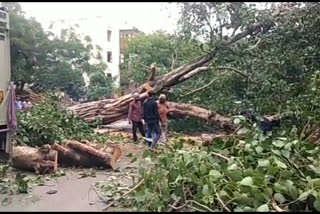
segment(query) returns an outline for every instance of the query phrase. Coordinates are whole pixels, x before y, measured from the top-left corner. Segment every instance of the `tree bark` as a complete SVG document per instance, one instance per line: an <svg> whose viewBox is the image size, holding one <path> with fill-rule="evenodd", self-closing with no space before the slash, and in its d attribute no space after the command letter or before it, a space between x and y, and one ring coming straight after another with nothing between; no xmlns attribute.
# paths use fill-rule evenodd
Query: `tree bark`
<svg viewBox="0 0 320 214"><path fill-rule="evenodd" d="M55 172L57 168L58 155L57 151L51 150L50 147L46 149L45 150L46 146L44 146L40 148L36 148L21 146L17 147L14 147L13 150L12 163L12 167L23 170L32 171L33 171L37 174L41 173L42 174L50 172Z"/></svg>
<svg viewBox="0 0 320 214"><path fill-rule="evenodd" d="M222 129L223 129L228 133L233 132L236 128L232 121L232 118L223 116L213 111L208 110L194 105L186 104L182 104L171 102L167 102L169 107L169 113L175 116L182 117L192 117L206 122L212 125L215 125Z"/></svg>
<svg viewBox="0 0 320 214"><path fill-rule="evenodd" d="M122 152L119 146L108 146L103 148L103 150L98 149L94 148L88 143L82 143L75 141L67 140L65 146L62 146L58 144L53 144L53 149L58 152L58 158L59 164L66 166L74 166L79 167L77 166L88 167L97 167L110 168L114 169L116 163L120 157Z"/></svg>
<svg viewBox="0 0 320 214"><path fill-rule="evenodd" d="M55 143L52 148L58 152L58 161L59 165L64 166L73 166L77 167L82 166L86 167L90 166L90 161L89 157L86 156L78 153L72 149L68 148L66 148L60 145Z"/></svg>
<svg viewBox="0 0 320 214"><path fill-rule="evenodd" d="M142 100L146 99L148 95L148 91L152 89L157 93L166 88L169 88L192 77L194 75L201 72L209 70L207 67L199 67L209 62L210 58L207 54L207 56L201 57L189 63L178 68L156 80L148 82L142 85L135 90L131 93L123 96L116 99L110 99L80 104L69 107L69 111L88 122L94 122L101 118L104 124L108 124L116 121L127 115L128 111L128 107L129 103L133 101L132 93L137 92L140 94L141 101Z"/></svg>

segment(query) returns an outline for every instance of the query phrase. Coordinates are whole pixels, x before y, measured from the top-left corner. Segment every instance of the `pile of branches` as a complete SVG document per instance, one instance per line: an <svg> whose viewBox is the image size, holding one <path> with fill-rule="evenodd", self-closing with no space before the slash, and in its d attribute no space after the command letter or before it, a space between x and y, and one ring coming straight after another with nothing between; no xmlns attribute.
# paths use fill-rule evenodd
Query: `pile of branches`
<svg viewBox="0 0 320 214"><path fill-rule="evenodd" d="M207 211L211 212L256 211L275 211L279 212L290 211L320 211L320 190L319 167L320 159L319 146L297 140L284 134L276 137L265 136L258 130L246 132L244 139L230 138L217 139L207 147L194 146L190 152L183 148L182 141L176 140L172 149L155 154L151 152L144 156L149 156L154 164L151 169L140 170L141 179L130 192L123 193L120 198L124 207L137 207L138 211Z"/></svg>

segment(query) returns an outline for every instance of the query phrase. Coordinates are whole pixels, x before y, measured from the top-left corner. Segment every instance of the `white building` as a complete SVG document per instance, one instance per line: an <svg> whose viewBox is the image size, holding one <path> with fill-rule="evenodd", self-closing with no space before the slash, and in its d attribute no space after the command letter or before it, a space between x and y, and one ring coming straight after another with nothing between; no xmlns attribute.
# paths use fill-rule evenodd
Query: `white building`
<svg viewBox="0 0 320 214"><path fill-rule="evenodd" d="M102 56L108 67L105 72L107 76L111 76L115 79L114 84L116 88L120 86L119 60L120 49L119 44L119 30L118 26L111 23L106 18L100 17L95 17L93 18L69 19L59 20L55 20L51 30L50 31L59 35L61 31L61 29L65 29L72 26L79 25L76 29L77 33L80 33L84 38L87 34L92 39L92 43L95 48L96 44L102 48ZM89 77L85 76L86 82L88 82L88 78Z"/></svg>

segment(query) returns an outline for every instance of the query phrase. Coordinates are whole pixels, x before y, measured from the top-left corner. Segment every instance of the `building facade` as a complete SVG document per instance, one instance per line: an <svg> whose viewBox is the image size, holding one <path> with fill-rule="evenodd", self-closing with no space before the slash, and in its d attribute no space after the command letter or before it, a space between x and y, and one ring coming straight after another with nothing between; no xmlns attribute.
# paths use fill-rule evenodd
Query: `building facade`
<svg viewBox="0 0 320 214"><path fill-rule="evenodd" d="M92 43L95 49L96 45L102 48L101 54L104 62L107 64L107 68L105 72L106 76L111 76L114 80L114 86L118 89L120 86L121 74L120 70L120 66L124 59L124 53L128 46L128 41L133 38L139 35L143 35L143 32L134 27L130 27L126 26L121 29L119 24L110 23L110 19L99 17L73 19L55 20L53 25L51 31L57 35L59 35L62 29L76 26L76 32L82 36L82 40L87 35L92 39ZM84 75L87 84L89 83L89 79L87 75Z"/></svg>
<svg viewBox="0 0 320 214"><path fill-rule="evenodd" d="M63 29L77 25L76 32L81 34L82 38L88 35L92 39L92 43L96 51L96 45L102 48L101 54L104 61L107 65L107 70L106 68L105 74L114 78L114 84L116 88L120 86L119 60L120 49L119 44L119 30L118 26L111 23L106 18L100 17L96 17L92 18L73 19L67 20L56 20L53 25L52 31L58 35L62 29ZM87 82L88 84L88 77L84 76Z"/></svg>
<svg viewBox="0 0 320 214"><path fill-rule="evenodd" d="M126 72L120 69L121 67L120 65L125 62L124 61L124 54L126 50L128 47L128 43L131 39L144 34L143 32L134 27L130 28L120 29L119 32L119 40L120 44L119 45L120 50L119 61L120 63L119 68L120 70L120 85L122 89L126 89L121 91L122 95L128 93L132 92L137 86L137 84L131 80L131 81L121 78L121 76L124 77L121 74L122 72ZM128 72L130 72L131 67L129 64L128 68Z"/></svg>
<svg viewBox="0 0 320 214"><path fill-rule="evenodd" d="M124 52L128 47L128 41L130 41L130 39L135 37L139 35L143 35L144 33L136 28L132 27L134 28L128 29L120 29L119 32L119 39L120 45L119 43L120 53L120 60L119 58L120 63L123 63L123 57Z"/></svg>

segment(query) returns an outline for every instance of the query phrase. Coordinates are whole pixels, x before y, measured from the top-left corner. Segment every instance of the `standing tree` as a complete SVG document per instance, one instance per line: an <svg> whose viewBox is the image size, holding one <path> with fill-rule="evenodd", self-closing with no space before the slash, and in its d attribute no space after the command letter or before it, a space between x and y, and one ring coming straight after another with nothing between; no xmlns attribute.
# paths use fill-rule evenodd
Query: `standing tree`
<svg viewBox="0 0 320 214"><path fill-rule="evenodd" d="M101 54L102 49L100 47L94 48L90 37L88 36L82 39L80 35L76 33L76 26L68 29L63 29L60 36L53 35L51 32L45 32L39 23L33 18L26 18L25 14L22 10L20 4L16 3L2 3L2 5L8 7L10 19L11 62L12 68L12 79L18 86L21 91L27 83L32 89L39 92L44 91L53 90L58 88L67 93L75 99L79 99L80 97L85 95L86 89L83 74L87 74L89 77L96 72L101 73L101 67L106 67L105 63L102 61Z"/></svg>

